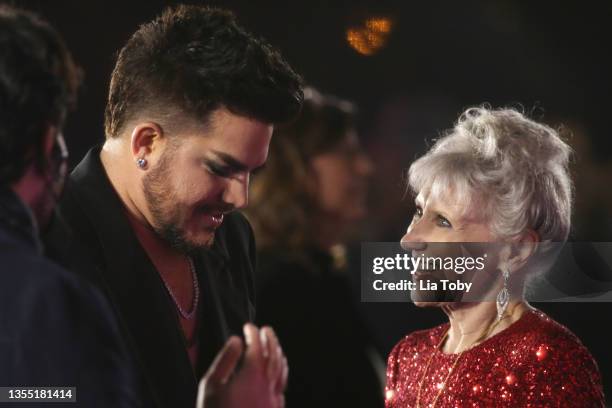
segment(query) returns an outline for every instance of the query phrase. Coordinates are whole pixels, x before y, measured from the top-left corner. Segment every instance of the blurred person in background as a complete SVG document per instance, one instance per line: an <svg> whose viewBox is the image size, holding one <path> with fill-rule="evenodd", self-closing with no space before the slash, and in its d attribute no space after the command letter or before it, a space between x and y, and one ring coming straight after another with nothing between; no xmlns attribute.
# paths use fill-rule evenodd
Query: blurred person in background
<svg viewBox="0 0 612 408"><path fill-rule="evenodd" d="M45 257L38 233L47 228L66 176L68 155L62 132L67 113L74 107L81 75L62 39L52 27L32 13L2 5L0 9L0 387L75 387L76 406L88 407L101 406L126 407L139 406L139 391L135 376L109 305L93 287Z"/></svg>
<svg viewBox="0 0 612 408"><path fill-rule="evenodd" d="M254 228L258 245L257 295L258 303L257 321L274 326L289 360L290 372L287 400L288 407L375 407L383 405L381 379L376 370L378 356L351 298L344 248L348 232L367 215L368 180L373 170L372 163L361 147L355 129L353 104L321 93L312 88L306 88L303 110L295 122L277 129L271 145L270 157L266 166L253 180L250 206L246 213Z"/></svg>
<svg viewBox="0 0 612 408"><path fill-rule="evenodd" d="M454 128L436 141L433 147L409 167L409 186L415 197L416 211L401 243L416 256L433 256L438 248L455 243L497 243L496 253L486 252L493 261L488 269L478 272L485 280L483 301L466 302L449 291L433 296L424 292L411 292L415 305L441 308L448 317L449 323L410 334L396 344L388 359L386 397L386 407L444 407L467 406L505 407L528 406L601 407L605 405L600 372L590 352L572 332L526 302L525 287L543 272L536 260L559 243L566 241L570 231L573 187L568 168L571 149L552 128L529 119L514 109L470 108L462 114ZM412 276L415 282L436 280L440 271L420 269Z"/></svg>

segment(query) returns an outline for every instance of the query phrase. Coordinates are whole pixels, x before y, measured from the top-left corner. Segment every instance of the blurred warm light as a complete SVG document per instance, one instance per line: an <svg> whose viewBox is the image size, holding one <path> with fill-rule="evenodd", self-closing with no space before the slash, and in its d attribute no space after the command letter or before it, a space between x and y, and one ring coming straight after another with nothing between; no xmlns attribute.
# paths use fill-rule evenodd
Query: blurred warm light
<svg viewBox="0 0 612 408"><path fill-rule="evenodd" d="M373 54L374 50L369 46L363 30L351 29L347 29L347 40L350 46L354 49L361 54L368 56Z"/></svg>
<svg viewBox="0 0 612 408"><path fill-rule="evenodd" d="M382 48L386 43L391 32L393 24L389 18L383 17L371 17L366 20L362 27L352 27L346 30L346 38L349 45L359 53L366 56L371 56Z"/></svg>
<svg viewBox="0 0 612 408"><path fill-rule="evenodd" d="M366 21L365 25L367 29L378 33L382 33L386 34L390 32L392 26L391 21L387 18L371 18Z"/></svg>

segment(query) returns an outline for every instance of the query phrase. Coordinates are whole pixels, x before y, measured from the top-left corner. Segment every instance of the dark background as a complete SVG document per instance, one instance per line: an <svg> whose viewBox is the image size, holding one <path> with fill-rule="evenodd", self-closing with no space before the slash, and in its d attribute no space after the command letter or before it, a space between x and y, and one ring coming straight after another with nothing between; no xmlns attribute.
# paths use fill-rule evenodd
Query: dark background
<svg viewBox="0 0 612 408"><path fill-rule="evenodd" d="M207 3L232 9L242 23L277 46L307 81L322 90L356 101L360 108L360 134L378 169L373 185L372 212L363 230L361 240L395 241L400 238L412 213L410 202L402 199L401 174L415 156L425 151L427 141L449 127L464 108L486 102L494 106L522 106L533 118L566 128L564 135L575 150L573 169L576 185L576 205L572 239L580 241L612 241L612 150L610 144L611 75L612 2L578 1L421 1L297 1L271 2L227 0ZM109 79L116 52L140 23L151 19L172 2L159 0L117 1L24 0L11 2L41 13L60 31L86 74L78 110L70 117L65 132L71 152L71 164L76 164L92 144L103 140L103 113ZM612 304L606 303L538 305L577 334L594 354L602 371L608 394L612 395L612 366L609 337L612 320ZM443 321L439 311L416 311L412 305L402 304L361 304L377 336L383 355L405 333ZM366 18L374 16L392 18L393 28L385 46L372 56L363 56L347 45L346 30L362 26ZM612 280L603 274L603 282Z"/></svg>

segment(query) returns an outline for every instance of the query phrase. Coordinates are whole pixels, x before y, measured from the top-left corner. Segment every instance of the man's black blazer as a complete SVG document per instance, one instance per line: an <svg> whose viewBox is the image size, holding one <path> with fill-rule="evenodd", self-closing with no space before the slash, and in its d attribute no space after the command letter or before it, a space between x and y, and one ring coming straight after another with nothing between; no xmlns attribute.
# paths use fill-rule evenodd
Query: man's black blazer
<svg viewBox="0 0 612 408"><path fill-rule="evenodd" d="M193 371L186 349L186 341L180 326L175 306L160 277L135 235L126 216L124 207L109 180L100 160L100 147L93 147L70 175L59 208L60 215L45 238L50 255L66 267L84 276L101 288L113 307L130 351L137 364L150 405L167 408L191 408L195 406L198 381L229 335L241 333L243 324L254 319L254 288L255 248L252 230L243 215L236 212L227 215L216 232L214 244L209 250L203 250L193 258L201 288L200 317L198 332L200 342L197 369Z"/></svg>

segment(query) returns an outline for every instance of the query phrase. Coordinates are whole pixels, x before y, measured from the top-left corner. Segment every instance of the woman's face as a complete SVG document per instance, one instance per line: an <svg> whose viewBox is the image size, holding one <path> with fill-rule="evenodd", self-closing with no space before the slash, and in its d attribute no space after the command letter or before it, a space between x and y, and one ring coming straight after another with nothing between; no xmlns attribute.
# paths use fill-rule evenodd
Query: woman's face
<svg viewBox="0 0 612 408"><path fill-rule="evenodd" d="M319 209L327 217L342 222L349 222L361 219L367 214L367 204L368 180L373 170L372 163L361 147L355 132L349 132L344 139L337 144L333 150L316 155L311 161L311 167L314 174L316 190L314 194L317 198Z"/></svg>
<svg viewBox="0 0 612 408"><path fill-rule="evenodd" d="M437 282L438 290L411 290L412 299L417 306L440 306L445 303L459 301L464 294L456 291L443 291L440 280L473 282L470 295L484 291L488 292L490 288L499 277L493 273L497 265L494 245L495 237L487 223L469 215L463 215L463 204L451 199L439 199L421 192L415 200L416 211L405 235L401 238L402 248L412 251L412 256L450 258L469 257L476 258L484 256L485 269L475 270L458 273L454 269L437 266L420 268L412 275L413 280L418 288L427 286L427 282Z"/></svg>
<svg viewBox="0 0 612 408"><path fill-rule="evenodd" d="M406 233L402 238L401 242L486 242L493 241L495 237L490 230L489 225L484 221L477 221L478 217L463 216L464 209L463 204L450 199L439 199L433 196L420 193L415 200L415 212Z"/></svg>

